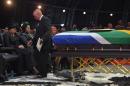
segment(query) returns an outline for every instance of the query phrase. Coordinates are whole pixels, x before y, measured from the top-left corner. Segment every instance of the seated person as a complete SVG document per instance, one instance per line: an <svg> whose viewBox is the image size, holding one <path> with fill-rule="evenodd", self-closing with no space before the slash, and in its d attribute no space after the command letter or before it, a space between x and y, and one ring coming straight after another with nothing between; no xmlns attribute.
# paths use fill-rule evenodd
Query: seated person
<svg viewBox="0 0 130 86"><path fill-rule="evenodd" d="M76 24L75 23L72 27L72 31L78 31L78 29Z"/></svg>
<svg viewBox="0 0 130 86"><path fill-rule="evenodd" d="M52 25L51 28L51 35L52 37L58 33L58 30L56 26L54 25Z"/></svg>
<svg viewBox="0 0 130 86"><path fill-rule="evenodd" d="M25 47L29 47L32 46L32 42L33 36L31 33L31 29L29 24L28 23L24 23L21 27L22 29L21 38L25 44L27 46Z"/></svg>
<svg viewBox="0 0 130 86"><path fill-rule="evenodd" d="M108 23L107 26L108 29L113 29L113 24L112 23Z"/></svg>
<svg viewBox="0 0 130 86"><path fill-rule="evenodd" d="M51 65L53 68L53 72L57 72L55 71L59 68L56 67L58 67L56 62L55 61L56 57L51 57ZM51 30L51 34L52 38L54 36L58 33L58 30L56 26L54 24L53 26L52 24L51 28L50 32ZM52 47L55 48L55 47L52 43Z"/></svg>
<svg viewBox="0 0 130 86"><path fill-rule="evenodd" d="M127 27L128 30L130 30L130 22L128 22Z"/></svg>
<svg viewBox="0 0 130 86"><path fill-rule="evenodd" d="M118 30L123 29L125 28L124 24L122 20L119 20L117 25L114 27Z"/></svg>
<svg viewBox="0 0 130 86"><path fill-rule="evenodd" d="M3 38L4 32L0 31L0 46L3 46L4 45L4 41Z"/></svg>
<svg viewBox="0 0 130 86"><path fill-rule="evenodd" d="M35 67L35 62L33 56L33 51L32 42L34 35L35 34L32 34L31 28L28 22L27 22L23 23L23 25L21 27L22 32L20 33L20 37L23 41L24 45L28 51L29 53L30 51L30 55L32 55L30 60L32 61L32 65L35 72L36 74L38 72L36 68Z"/></svg>
<svg viewBox="0 0 130 86"><path fill-rule="evenodd" d="M9 27L9 32L5 34L4 34L3 38L4 38L5 47L11 47L15 48L15 50L16 54L20 57L17 59L17 62L15 62L16 70L17 75L19 75L23 74L25 70L27 70L31 72L33 67L32 65L32 61L30 60L31 58L31 56L28 50L26 49L22 39L21 38L17 32L16 25L14 24Z"/></svg>

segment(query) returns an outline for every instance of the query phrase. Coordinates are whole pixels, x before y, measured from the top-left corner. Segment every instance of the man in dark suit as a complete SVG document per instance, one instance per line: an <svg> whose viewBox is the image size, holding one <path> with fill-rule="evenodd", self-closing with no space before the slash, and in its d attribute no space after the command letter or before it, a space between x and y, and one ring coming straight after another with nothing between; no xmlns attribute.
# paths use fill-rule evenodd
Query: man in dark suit
<svg viewBox="0 0 130 86"><path fill-rule="evenodd" d="M14 52L12 51L14 54L15 52L18 56L17 60L13 62L15 66L15 67L12 68L16 71L16 72L18 76L26 73L23 72L28 71L29 74L33 72L33 67L35 66L32 60L33 57L32 54L29 49L26 48L26 44L24 43L23 39L19 33L18 34L16 27L18 26L15 24L11 24L9 27L9 32L4 34L3 36L4 42L4 46L7 47L11 47L15 49L15 50Z"/></svg>
<svg viewBox="0 0 130 86"><path fill-rule="evenodd" d="M49 66L49 57L50 59L49 55L51 48L51 41L50 30L49 30L51 25L50 20L41 13L43 12L39 9L35 9L33 12L33 15L36 21L37 19L38 23L39 21L38 26L36 29L36 33L35 36L33 40L34 51L34 55L35 61L37 66L36 67L38 70L41 78L43 77L47 77L47 75L49 68L48 70Z"/></svg>

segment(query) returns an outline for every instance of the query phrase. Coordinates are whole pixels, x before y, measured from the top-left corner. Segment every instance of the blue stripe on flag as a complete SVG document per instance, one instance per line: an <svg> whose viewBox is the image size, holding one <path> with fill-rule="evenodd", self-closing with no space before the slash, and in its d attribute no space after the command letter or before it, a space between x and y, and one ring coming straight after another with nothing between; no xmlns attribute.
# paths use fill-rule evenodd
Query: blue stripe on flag
<svg viewBox="0 0 130 86"><path fill-rule="evenodd" d="M61 36L54 36L53 39L52 37L53 43L58 45L59 44L69 45L73 45L86 44L101 44L99 42L92 37L90 36L81 36L67 35L61 35L63 36L59 35Z"/></svg>

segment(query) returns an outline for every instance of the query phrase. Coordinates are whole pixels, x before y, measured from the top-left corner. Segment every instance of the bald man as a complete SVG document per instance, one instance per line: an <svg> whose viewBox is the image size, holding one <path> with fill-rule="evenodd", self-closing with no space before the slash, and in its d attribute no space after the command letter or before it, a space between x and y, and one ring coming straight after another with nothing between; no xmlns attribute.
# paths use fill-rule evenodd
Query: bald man
<svg viewBox="0 0 130 86"><path fill-rule="evenodd" d="M38 69L40 76L39 78L46 77L48 72L48 70L49 66L48 68L49 60L49 53L51 49L51 41L50 30L49 30L51 26L50 20L46 17L45 17L40 9L35 9L33 12L34 19L38 21L39 22L37 28L36 27L36 32L35 36L33 40L34 50L34 58L36 62L36 68ZM37 46L39 42L40 41L42 45L40 49L37 47Z"/></svg>

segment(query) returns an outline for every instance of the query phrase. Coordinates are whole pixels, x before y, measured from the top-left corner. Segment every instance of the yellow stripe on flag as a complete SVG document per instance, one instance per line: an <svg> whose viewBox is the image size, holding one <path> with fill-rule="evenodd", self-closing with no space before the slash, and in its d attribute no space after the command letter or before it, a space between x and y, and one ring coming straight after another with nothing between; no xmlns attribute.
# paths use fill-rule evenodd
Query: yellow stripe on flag
<svg viewBox="0 0 130 86"><path fill-rule="evenodd" d="M128 34L130 34L130 30L118 30L116 31L124 32Z"/></svg>

